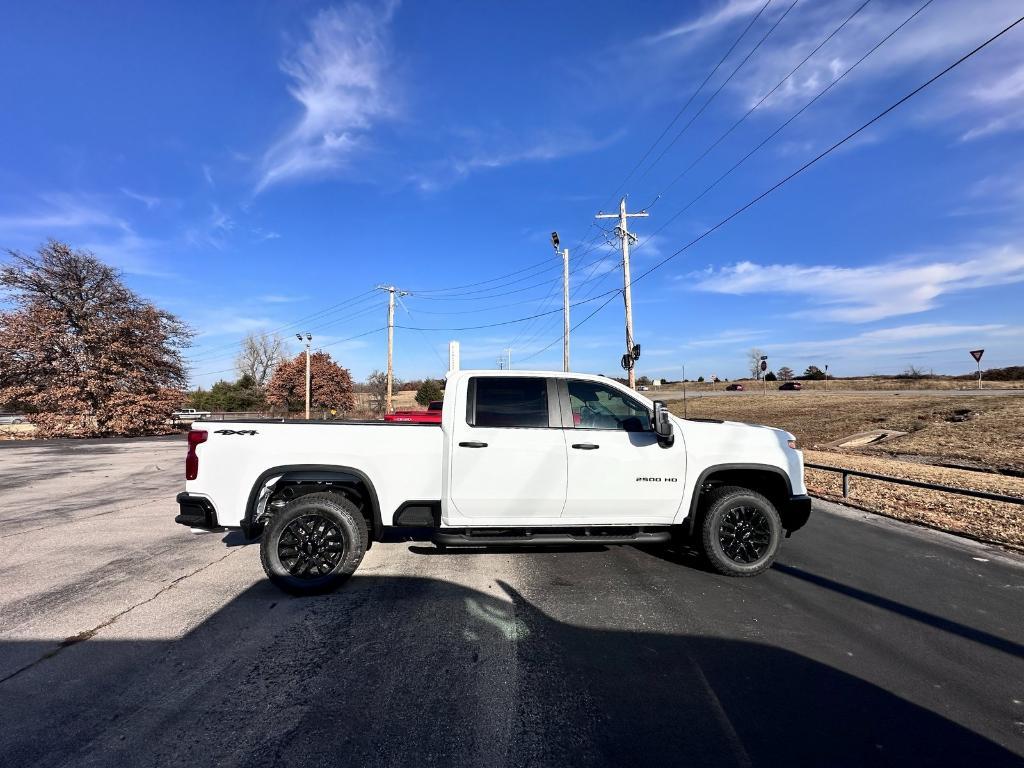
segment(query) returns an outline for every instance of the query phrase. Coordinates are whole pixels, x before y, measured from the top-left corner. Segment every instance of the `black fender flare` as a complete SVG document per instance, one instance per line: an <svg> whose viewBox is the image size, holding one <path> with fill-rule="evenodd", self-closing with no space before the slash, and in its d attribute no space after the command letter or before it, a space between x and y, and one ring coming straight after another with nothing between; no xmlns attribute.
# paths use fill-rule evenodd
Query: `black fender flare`
<svg viewBox="0 0 1024 768"><path fill-rule="evenodd" d="M686 525L689 534L693 533L696 523L697 514L702 488L708 476L718 472L731 471L750 471L769 472L781 477L786 487L788 496L792 496L792 483L788 474L781 468L777 466L753 463L728 463L713 465L704 469L698 477L693 489Z"/></svg>
<svg viewBox="0 0 1024 768"><path fill-rule="evenodd" d="M303 474L305 480L333 480L343 476L354 477L363 483L368 491L371 508L375 540L380 540L383 530L379 499L374 485L364 471L355 468L341 465L311 464L292 464L272 467L262 472L253 484L248 496L244 517L241 527L247 538L251 538L256 503L260 492L267 480L277 475Z"/></svg>

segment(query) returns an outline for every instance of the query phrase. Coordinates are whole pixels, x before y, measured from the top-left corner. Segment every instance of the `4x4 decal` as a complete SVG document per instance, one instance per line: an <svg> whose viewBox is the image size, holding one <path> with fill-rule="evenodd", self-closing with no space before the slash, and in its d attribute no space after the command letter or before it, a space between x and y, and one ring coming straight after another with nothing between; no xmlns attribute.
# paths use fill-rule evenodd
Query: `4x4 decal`
<svg viewBox="0 0 1024 768"><path fill-rule="evenodd" d="M238 430L224 429L215 431L215 434L230 435L254 435L258 434L257 430Z"/></svg>

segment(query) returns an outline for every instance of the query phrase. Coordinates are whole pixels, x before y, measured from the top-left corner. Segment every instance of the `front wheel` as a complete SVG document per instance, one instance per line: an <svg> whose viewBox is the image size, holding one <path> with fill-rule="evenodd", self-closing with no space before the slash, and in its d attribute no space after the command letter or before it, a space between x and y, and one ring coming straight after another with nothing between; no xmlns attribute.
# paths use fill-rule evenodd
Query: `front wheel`
<svg viewBox="0 0 1024 768"><path fill-rule="evenodd" d="M732 576L753 576L769 568L774 560L781 542L782 526L778 512L769 500L757 492L737 486L726 486L713 490L709 498L702 524L701 541L703 551L711 568L722 574Z"/></svg>
<svg viewBox="0 0 1024 768"><path fill-rule="evenodd" d="M346 498L334 493L314 493L301 496L273 515L263 534L260 548L262 565L270 580L285 591L298 595L319 594L335 589L352 575L364 556L368 538L366 522L357 506Z"/></svg>

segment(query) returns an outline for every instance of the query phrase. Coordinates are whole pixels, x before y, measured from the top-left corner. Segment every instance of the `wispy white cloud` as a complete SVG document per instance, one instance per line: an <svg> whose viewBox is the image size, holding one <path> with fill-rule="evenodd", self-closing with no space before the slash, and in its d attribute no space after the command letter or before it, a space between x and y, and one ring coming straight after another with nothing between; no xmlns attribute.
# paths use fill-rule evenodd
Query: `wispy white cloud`
<svg viewBox="0 0 1024 768"><path fill-rule="evenodd" d="M970 251L957 258L946 257L940 260L927 260L923 257L867 266L845 267L829 265L759 264L745 261L719 269L709 269L691 276L693 288L716 293L740 295L769 293L801 296L813 308L798 314L822 320L846 322L867 322L934 309L943 295L969 290L1024 281L1024 250L1012 245Z"/></svg>
<svg viewBox="0 0 1024 768"><path fill-rule="evenodd" d="M1024 129L1024 63L995 82L974 88L969 95L974 102L985 113L981 119L961 136L962 141L970 141L1002 133Z"/></svg>
<svg viewBox="0 0 1024 768"><path fill-rule="evenodd" d="M471 145L470 149L423 170L410 174L409 181L422 192L430 193L450 186L478 172L494 170L525 163L541 163L593 152L608 147L623 135L617 132L601 137L570 129L559 133L543 132L524 138L519 135L509 135L508 130L494 130L484 135L477 129L464 129L460 133L460 143Z"/></svg>
<svg viewBox="0 0 1024 768"><path fill-rule="evenodd" d="M676 24L668 29L650 36L644 41L650 44L657 44L675 38L691 36L696 33L702 33L711 31L752 15L765 4L765 0L729 0L695 17Z"/></svg>
<svg viewBox="0 0 1024 768"><path fill-rule="evenodd" d="M162 201L160 197L142 194L124 187L120 188L121 193L133 200L143 204L147 209L151 210L156 208L160 205Z"/></svg>
<svg viewBox="0 0 1024 768"><path fill-rule="evenodd" d="M888 368L890 372L899 370L909 360L922 359L952 361L953 371L958 365L968 368L972 365L966 351L981 345L1004 357L1024 339L1024 327L995 324L920 323L881 329L837 338L813 339L797 339L758 345L781 365L802 368L811 364L822 366L824 361L846 360L847 368L863 373ZM947 353L945 358L939 357L943 352Z"/></svg>
<svg viewBox="0 0 1024 768"><path fill-rule="evenodd" d="M129 221L114 212L115 208L110 200L101 196L60 193L41 195L23 211L0 216L0 246L11 248L34 248L49 238L65 240L73 247L93 252L102 260L129 273L157 277L169 277L168 273L158 266L165 245L161 241L139 235Z"/></svg>
<svg viewBox="0 0 1024 768"><path fill-rule="evenodd" d="M211 205L209 214L201 223L186 228L184 235L186 242L193 246L209 246L221 251L227 246L229 237L236 227L235 220L215 203Z"/></svg>
<svg viewBox="0 0 1024 768"><path fill-rule="evenodd" d="M37 237L41 235L48 236L52 233L84 228L113 228L124 229L128 227L127 222L89 198L60 193L62 194L40 195L37 202L23 212L0 215L0 236L21 238L26 236Z"/></svg>
<svg viewBox="0 0 1024 768"><path fill-rule="evenodd" d="M688 341L683 344L682 348L716 348L731 345L751 343L767 335L767 331L752 329L732 329L723 331L710 337Z"/></svg>
<svg viewBox="0 0 1024 768"><path fill-rule="evenodd" d="M908 75L933 74L939 66L970 50L1020 14L1018 0L992 0L972 6L968 14L960 3L933 3L868 57L838 88L847 98L820 102L800 122L807 123L878 93L881 83ZM939 123L945 128L967 124L964 140L1024 128L1024 68L1020 46L997 45L943 87L943 97L918 105L915 119ZM738 101L736 109L751 108L861 4L859 0L832 0L818 3L801 3L736 75L725 91ZM873 3L866 7L774 93L759 110L789 112L809 100L876 45L921 5L916 2ZM709 51L739 31L764 4L755 0L727 0L654 36L659 45L648 47L651 55L664 63L689 61L702 46ZM736 61L775 19L786 4L770 7L732 58ZM724 69L731 72L732 61Z"/></svg>
<svg viewBox="0 0 1024 768"><path fill-rule="evenodd" d="M279 239L281 236L278 232L264 229L259 227L254 227L252 233L256 240L262 242L262 241Z"/></svg>
<svg viewBox="0 0 1024 768"><path fill-rule="evenodd" d="M396 4L392 2L373 8L354 2L343 7L325 9L312 18L308 27L308 38L281 63L281 69L290 79L289 92L302 107L302 115L291 129L267 150L262 159L257 192L279 183L335 173L345 168L352 155L363 143L369 131L378 121L396 115L397 109L391 81L390 21Z"/></svg>

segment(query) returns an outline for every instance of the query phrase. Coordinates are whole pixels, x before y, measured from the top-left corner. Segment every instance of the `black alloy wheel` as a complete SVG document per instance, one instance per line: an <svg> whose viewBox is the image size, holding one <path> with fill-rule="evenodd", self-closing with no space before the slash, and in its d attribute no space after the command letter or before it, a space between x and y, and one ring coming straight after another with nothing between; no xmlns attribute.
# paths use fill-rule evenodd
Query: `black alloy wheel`
<svg viewBox="0 0 1024 768"><path fill-rule="evenodd" d="M700 547L710 567L719 573L730 576L753 576L771 567L780 546L783 532L780 516L771 501L756 490L737 486L721 486L705 494L701 499L703 509L700 524Z"/></svg>
<svg viewBox="0 0 1024 768"><path fill-rule="evenodd" d="M771 528L769 520L760 508L749 506L736 506L725 512L719 525L719 539L723 552L731 559L739 563L747 564L755 562L765 554L771 544Z"/></svg>
<svg viewBox="0 0 1024 768"><path fill-rule="evenodd" d="M271 581L284 590L296 595L323 594L336 588L353 575L369 546L367 521L354 501L337 492L316 492L299 496L274 513L265 527L260 541L260 557L264 569Z"/></svg>
<svg viewBox="0 0 1024 768"><path fill-rule="evenodd" d="M286 526L278 541L278 558L290 575L299 578L314 579L332 572L346 555L347 545L339 527L329 518L316 514L308 514L293 520Z"/></svg>

